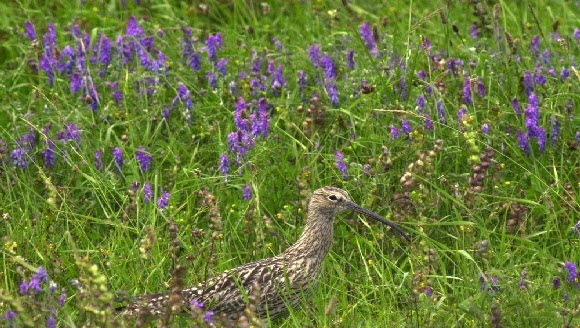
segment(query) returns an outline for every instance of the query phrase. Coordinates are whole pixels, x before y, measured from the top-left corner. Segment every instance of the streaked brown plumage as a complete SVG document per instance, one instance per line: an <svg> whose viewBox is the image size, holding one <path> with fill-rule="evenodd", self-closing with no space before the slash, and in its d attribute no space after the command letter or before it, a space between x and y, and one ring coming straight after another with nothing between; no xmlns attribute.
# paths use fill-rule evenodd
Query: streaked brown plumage
<svg viewBox="0 0 580 328"><path fill-rule="evenodd" d="M324 187L315 191L310 200L306 225L300 238L293 245L277 256L242 265L222 273L182 292L186 308L192 300L204 304L204 310L211 310L218 314L225 314L229 319L236 320L245 312L247 295L251 295L255 285L259 286L259 298L257 304L256 315L263 318L268 317L274 318L286 315L289 307L294 307L300 303L301 298L316 282L319 275L321 265L332 244L333 232L333 222L336 214L346 210L362 214L389 226L409 241L408 235L399 227L376 214L355 204L344 190L332 187ZM128 315L137 315L147 313L157 316L163 315L168 309L169 292L139 296L124 309Z"/></svg>

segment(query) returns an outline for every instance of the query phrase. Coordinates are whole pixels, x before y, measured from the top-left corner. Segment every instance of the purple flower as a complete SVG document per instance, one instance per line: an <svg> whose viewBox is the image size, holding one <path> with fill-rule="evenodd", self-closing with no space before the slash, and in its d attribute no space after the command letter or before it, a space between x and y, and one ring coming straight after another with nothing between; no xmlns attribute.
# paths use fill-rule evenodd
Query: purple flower
<svg viewBox="0 0 580 328"><path fill-rule="evenodd" d="M268 114L267 110L269 105L266 98L260 98L258 101L258 107L257 114L255 118L257 127L257 133L262 135L265 138L267 138L269 134L269 127L270 129Z"/></svg>
<svg viewBox="0 0 580 328"><path fill-rule="evenodd" d="M58 302L60 307L63 307L65 303L67 296L65 292L63 291L61 295L59 297Z"/></svg>
<svg viewBox="0 0 580 328"><path fill-rule="evenodd" d="M60 72L64 74L72 74L75 67L75 61L76 57L74 48L67 44L62 50L60 54L56 69Z"/></svg>
<svg viewBox="0 0 580 328"><path fill-rule="evenodd" d="M220 58L215 64L215 66L220 74L224 76L227 74L227 70L228 60L225 58Z"/></svg>
<svg viewBox="0 0 580 328"><path fill-rule="evenodd" d="M530 148L527 134L523 132L520 130L517 131L518 146L523 150L527 157L528 156L530 155Z"/></svg>
<svg viewBox="0 0 580 328"><path fill-rule="evenodd" d="M302 69L298 72L298 76L297 80L299 89L299 92L302 100L303 99L304 101L304 93L307 82L307 78L305 73Z"/></svg>
<svg viewBox="0 0 580 328"><path fill-rule="evenodd" d="M21 169L26 169L28 164L29 158L27 153L23 148L19 147L12 151L11 156L14 166L19 167L23 168Z"/></svg>
<svg viewBox="0 0 580 328"><path fill-rule="evenodd" d="M463 103L467 105L472 104L471 91L471 80L468 76L465 80L464 85L462 90L463 96Z"/></svg>
<svg viewBox="0 0 580 328"><path fill-rule="evenodd" d="M528 133L531 137L535 136L535 132L537 125L538 127L539 111L538 109L539 103L535 93L531 92L528 99L529 100L529 104L524 112L525 116L525 123L527 130L528 128Z"/></svg>
<svg viewBox="0 0 580 328"><path fill-rule="evenodd" d="M112 151L115 163L116 163L116 168L119 174L120 174L121 170L123 166L123 156L122 151L119 147L115 147Z"/></svg>
<svg viewBox="0 0 580 328"><path fill-rule="evenodd" d="M532 51L536 53L539 52L540 48L540 39L538 35L534 35L532 39L531 44L530 46Z"/></svg>
<svg viewBox="0 0 580 328"><path fill-rule="evenodd" d="M161 210L162 212L165 211L165 210L169 204L169 199L170 195L169 192L165 191L162 191L162 193L161 197L159 197L157 201L157 205Z"/></svg>
<svg viewBox="0 0 580 328"><path fill-rule="evenodd" d="M520 115L521 112L520 109L519 103L516 97L515 97L511 99L512 107L516 115Z"/></svg>
<svg viewBox="0 0 580 328"><path fill-rule="evenodd" d="M234 121L237 129L241 131L249 131L249 125L247 121L244 117L244 113L248 107L243 97L239 97L236 105L236 109L234 115Z"/></svg>
<svg viewBox="0 0 580 328"><path fill-rule="evenodd" d="M477 87L477 92L480 97L484 97L485 95L485 86L481 78L478 78L476 83Z"/></svg>
<svg viewBox="0 0 580 328"><path fill-rule="evenodd" d="M484 123L481 128L482 133L486 135L490 134L489 133L489 125L486 123Z"/></svg>
<svg viewBox="0 0 580 328"><path fill-rule="evenodd" d="M190 111L193 107L193 103L191 98L190 93L186 86L182 83L180 83L177 89L178 93L177 97L176 98L175 97L173 101L174 105L177 101L181 101Z"/></svg>
<svg viewBox="0 0 580 328"><path fill-rule="evenodd" d="M102 157L102 153L103 153L102 149L97 149L94 154L95 162L95 168L100 171L101 170L103 166Z"/></svg>
<svg viewBox="0 0 580 328"><path fill-rule="evenodd" d="M424 291L426 296L428 297L432 297L433 293L433 292L430 286L426 286Z"/></svg>
<svg viewBox="0 0 580 328"><path fill-rule="evenodd" d="M279 64L276 71L273 73L271 83L272 90L275 96L280 96L280 91L285 84L285 80L283 76L283 65Z"/></svg>
<svg viewBox="0 0 580 328"><path fill-rule="evenodd" d="M545 129L542 127L536 127L534 133L535 136L537 140L540 152L543 153L544 153L547 140L547 137Z"/></svg>
<svg viewBox="0 0 580 328"><path fill-rule="evenodd" d="M478 37L478 31L477 26L474 22L470 27L470 37L474 39L477 39Z"/></svg>
<svg viewBox="0 0 580 328"><path fill-rule="evenodd" d="M406 101L407 97L407 93L408 89L406 82L406 80L404 76L402 76L399 83L400 85L400 96L402 101Z"/></svg>
<svg viewBox="0 0 580 328"><path fill-rule="evenodd" d="M336 84L334 82L332 83L327 83L326 86L326 91L327 91L330 98L331 102L334 107L337 107L339 103L338 89Z"/></svg>
<svg viewBox="0 0 580 328"><path fill-rule="evenodd" d="M242 191L243 199L247 201L251 199L252 197L252 190L250 185L245 185L242 189Z"/></svg>
<svg viewBox="0 0 580 328"><path fill-rule="evenodd" d="M29 21L27 21L29 20L25 21L25 32L30 41L33 42L37 40L37 37L34 25Z"/></svg>
<svg viewBox="0 0 580 328"><path fill-rule="evenodd" d="M574 28L573 35L577 40L579 43L580 41L580 29L578 28Z"/></svg>
<svg viewBox="0 0 580 328"><path fill-rule="evenodd" d="M392 140L399 138L400 134L400 133L396 126L392 125L389 126L390 132L390 133Z"/></svg>
<svg viewBox="0 0 580 328"><path fill-rule="evenodd" d="M217 89L217 82L215 73L214 73L211 71L207 71L206 74L206 76L208 80L209 85L213 90Z"/></svg>
<svg viewBox="0 0 580 328"><path fill-rule="evenodd" d="M371 175L370 171L371 169L371 165L369 164L364 164L363 167L363 172L365 176L370 177Z"/></svg>
<svg viewBox="0 0 580 328"><path fill-rule="evenodd" d="M401 125L401 130L408 135L411 133L412 129L410 122L407 120L402 120Z"/></svg>
<svg viewBox="0 0 580 328"><path fill-rule="evenodd" d="M107 68L111 61L111 55L112 43L108 37L104 34L99 34L98 38L97 43L93 48L93 55L91 59L92 64L98 62L106 68Z"/></svg>
<svg viewBox="0 0 580 328"><path fill-rule="evenodd" d="M551 140L550 139L552 145L556 145L558 141L559 131L559 125L558 120L555 116L553 119L552 129Z"/></svg>
<svg viewBox="0 0 580 328"><path fill-rule="evenodd" d="M417 76L421 81L425 81L427 79L427 75L425 71L426 70L418 70L417 72Z"/></svg>
<svg viewBox="0 0 580 328"><path fill-rule="evenodd" d="M19 290L20 294L25 295L27 295L29 290L29 286L27 282L23 281L19 286Z"/></svg>
<svg viewBox="0 0 580 328"><path fill-rule="evenodd" d="M350 49L347 52L346 56L347 64L347 68L352 69L354 69L355 66L354 55L355 54L354 50Z"/></svg>
<svg viewBox="0 0 580 328"><path fill-rule="evenodd" d="M336 167L342 174L342 178L344 179L348 179L349 176L347 171L347 167L344 161L344 156L340 151L336 151L335 156L335 161Z"/></svg>
<svg viewBox="0 0 580 328"><path fill-rule="evenodd" d="M434 127L433 124L433 122L429 116L425 115L424 118L424 125L426 129L432 131Z"/></svg>
<svg viewBox="0 0 580 328"><path fill-rule="evenodd" d="M439 122L446 124L445 111L444 105L443 104L442 99L439 99L437 102L437 110Z"/></svg>
<svg viewBox="0 0 580 328"><path fill-rule="evenodd" d="M183 29L184 34L184 38L182 39L183 57L184 62L188 64L193 71L199 71L201 68L201 56L194 50L193 45L191 39L191 30L188 26Z"/></svg>
<svg viewBox="0 0 580 328"><path fill-rule="evenodd" d="M213 320L214 311L206 311L204 315L204 321L209 323L213 323L214 319Z"/></svg>
<svg viewBox="0 0 580 328"><path fill-rule="evenodd" d="M141 26L139 24L134 16L131 16L128 21L127 29L126 30L126 34L127 36L136 37L140 36L143 34L143 30Z"/></svg>
<svg viewBox="0 0 580 328"><path fill-rule="evenodd" d="M50 315L47 320L46 324L47 328L56 328L56 318L55 320L54 316Z"/></svg>
<svg viewBox="0 0 580 328"><path fill-rule="evenodd" d="M278 51L282 51L283 50L283 46L281 42L277 38L273 37L272 36L271 40L274 45Z"/></svg>
<svg viewBox="0 0 580 328"><path fill-rule="evenodd" d="M190 305L195 308L200 309L204 308L203 307L203 303L200 302L194 299L193 298L190 302Z"/></svg>
<svg viewBox="0 0 580 328"><path fill-rule="evenodd" d="M546 77L540 74L534 74L534 85L543 85L547 83L547 81Z"/></svg>
<svg viewBox="0 0 580 328"><path fill-rule="evenodd" d="M214 61L216 60L216 54L217 50L221 48L222 44L222 40L221 33L217 33L216 35L209 35L207 39L206 38L206 43L208 54L209 60L213 62Z"/></svg>
<svg viewBox="0 0 580 328"><path fill-rule="evenodd" d="M50 167L54 167L55 163L55 153L54 155L55 144L53 140L51 139L47 139L46 142L46 148L43 153L44 155L45 162L44 163L44 167L46 168Z"/></svg>
<svg viewBox="0 0 580 328"><path fill-rule="evenodd" d="M576 233L578 236L579 238L580 236L580 220L571 228L572 232Z"/></svg>
<svg viewBox="0 0 580 328"><path fill-rule="evenodd" d="M567 68L563 67L562 68L560 73L560 77L565 80L566 79L569 77L570 73L570 72Z"/></svg>
<svg viewBox="0 0 580 328"><path fill-rule="evenodd" d="M558 277L554 277L552 280L553 288L555 289L559 289L561 285L561 279Z"/></svg>
<svg viewBox="0 0 580 328"><path fill-rule="evenodd" d="M47 74L48 80L48 85L52 87L54 80L54 72L53 67L55 63L55 61L45 54L42 54L40 60L40 66L43 71Z"/></svg>
<svg viewBox="0 0 580 328"><path fill-rule="evenodd" d="M568 281L570 284L574 284L576 282L578 275L576 264L572 262L568 261L566 261L564 265L564 267L568 273Z"/></svg>
<svg viewBox="0 0 580 328"><path fill-rule="evenodd" d="M150 167L150 166L153 156L146 151L145 147L141 146L139 146L135 156L138 162L140 168L143 173L148 171Z"/></svg>
<svg viewBox="0 0 580 328"><path fill-rule="evenodd" d="M359 31L360 35L363 40L364 43L367 48L375 58L379 57L376 41L371 28L369 22L365 22L360 26Z"/></svg>
<svg viewBox="0 0 580 328"><path fill-rule="evenodd" d="M228 176L229 172L229 159L226 153L222 153L220 156L220 172L226 177Z"/></svg>
<svg viewBox="0 0 580 328"><path fill-rule="evenodd" d="M144 203L147 203L153 199L153 191L151 185L147 182L145 182L143 186L144 199Z"/></svg>
<svg viewBox="0 0 580 328"><path fill-rule="evenodd" d="M308 48L309 56L309 58L314 67L317 68L320 66L320 50L321 46L317 44L314 44Z"/></svg>
<svg viewBox="0 0 580 328"><path fill-rule="evenodd" d="M8 321L12 321L17 317L17 313L9 309L8 309L2 317L4 319Z"/></svg>
<svg viewBox="0 0 580 328"><path fill-rule="evenodd" d="M334 80L336 79L336 67L334 63L330 57L326 52L323 57L320 61L320 63L322 66L324 70L324 77L325 79Z"/></svg>
<svg viewBox="0 0 580 328"><path fill-rule="evenodd" d="M419 94L417 98L417 103L418 111L420 114L424 113L425 107L425 99L423 95L424 94Z"/></svg>
<svg viewBox="0 0 580 328"><path fill-rule="evenodd" d="M524 89L525 94L529 96L530 94L533 90L533 85L532 76L531 72L526 70L524 73L523 79Z"/></svg>

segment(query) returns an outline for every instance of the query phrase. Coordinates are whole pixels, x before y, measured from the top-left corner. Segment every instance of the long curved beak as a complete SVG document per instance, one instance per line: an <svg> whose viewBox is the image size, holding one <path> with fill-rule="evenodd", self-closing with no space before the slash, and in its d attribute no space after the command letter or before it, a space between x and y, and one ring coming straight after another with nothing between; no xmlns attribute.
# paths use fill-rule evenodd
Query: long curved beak
<svg viewBox="0 0 580 328"><path fill-rule="evenodd" d="M390 227L398 233L404 238L408 241L412 241L411 240L407 233L401 228L394 223L386 219L375 213L360 206L353 202L347 201L344 205L344 207L356 213L358 213L382 223Z"/></svg>

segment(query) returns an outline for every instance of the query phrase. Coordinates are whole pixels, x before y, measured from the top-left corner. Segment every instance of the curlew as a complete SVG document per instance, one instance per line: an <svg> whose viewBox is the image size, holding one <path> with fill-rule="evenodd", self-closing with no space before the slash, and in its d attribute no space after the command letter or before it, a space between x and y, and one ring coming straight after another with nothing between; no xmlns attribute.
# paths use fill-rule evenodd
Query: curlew
<svg viewBox="0 0 580 328"><path fill-rule="evenodd" d="M352 201L345 190L333 187L324 187L315 191L310 199L306 224L302 234L296 242L279 255L239 266L224 272L193 287L182 290L183 308L188 308L189 304L203 304L206 311L212 310L217 315L224 315L231 320L237 320L243 315L247 305L246 300L256 286L259 288L255 313L260 318L275 318L287 315L289 307L296 307L300 302L302 297L316 283L323 260L331 247L333 236L333 222L336 215L344 211L350 211L361 214L387 225L403 236L406 240L410 240L409 236L398 226L375 213L363 208ZM127 306L118 308L128 315L146 315L161 316L173 310L169 307L170 292L138 296Z"/></svg>

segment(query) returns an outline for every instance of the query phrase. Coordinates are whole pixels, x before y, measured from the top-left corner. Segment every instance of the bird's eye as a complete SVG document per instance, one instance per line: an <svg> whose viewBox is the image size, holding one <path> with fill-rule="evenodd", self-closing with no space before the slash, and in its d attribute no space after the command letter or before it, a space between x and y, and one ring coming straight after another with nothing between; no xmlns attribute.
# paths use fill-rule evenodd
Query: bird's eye
<svg viewBox="0 0 580 328"><path fill-rule="evenodd" d="M328 199L332 201L337 201L338 199L338 197L337 196L333 194L333 195L328 196Z"/></svg>

